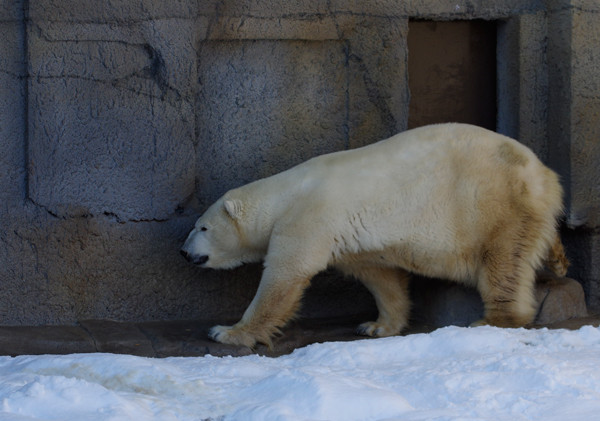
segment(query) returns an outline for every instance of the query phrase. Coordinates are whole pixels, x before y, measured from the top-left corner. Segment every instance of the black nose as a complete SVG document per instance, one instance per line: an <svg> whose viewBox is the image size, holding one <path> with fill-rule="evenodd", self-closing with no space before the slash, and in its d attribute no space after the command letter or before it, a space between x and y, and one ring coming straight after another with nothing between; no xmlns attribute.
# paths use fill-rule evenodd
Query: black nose
<svg viewBox="0 0 600 421"><path fill-rule="evenodd" d="M209 256L205 255L201 255L203 256L199 256L193 259L193 263L197 265L201 265L206 263L209 259Z"/></svg>
<svg viewBox="0 0 600 421"><path fill-rule="evenodd" d="M199 256L193 256L191 255L186 251L182 249L181 248L180 253L185 259L194 264L199 265L205 264L209 259L209 256L205 255Z"/></svg>

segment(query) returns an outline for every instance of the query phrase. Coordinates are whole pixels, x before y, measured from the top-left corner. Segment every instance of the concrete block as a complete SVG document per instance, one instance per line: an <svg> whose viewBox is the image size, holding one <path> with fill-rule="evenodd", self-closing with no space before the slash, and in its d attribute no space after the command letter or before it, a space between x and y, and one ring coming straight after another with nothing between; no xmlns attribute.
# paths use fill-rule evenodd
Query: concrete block
<svg viewBox="0 0 600 421"><path fill-rule="evenodd" d="M167 36L160 38L161 25L154 25L148 42L167 39L154 45L107 41L73 42L69 32L65 33L62 41L49 41L33 27L30 31L30 70L33 75L29 88L29 195L32 200L52 213L61 216L111 214L122 220L166 219L192 194L194 187L194 122L190 82L194 75L190 65L183 71L171 66L177 62L171 54L173 40ZM190 47L186 43L179 51ZM163 48L170 52L163 55Z"/></svg>
<svg viewBox="0 0 600 421"><path fill-rule="evenodd" d="M65 216L112 214L123 220L166 219L193 192L193 124L184 104L172 104L162 99L155 83L145 78L133 77L121 88L101 82L74 78L33 80L30 85L29 152L29 193L32 200L56 215ZM69 98L79 98L72 102Z"/></svg>
<svg viewBox="0 0 600 421"><path fill-rule="evenodd" d="M16 21L0 21L0 152L0 205L0 215L23 200L25 195L25 141L26 101L25 97L26 87L26 68L23 48L24 44L25 30L24 23Z"/></svg>
<svg viewBox="0 0 600 421"><path fill-rule="evenodd" d="M197 158L198 194L201 204L208 205L229 189L285 170L314 156L347 148L346 113L347 105L346 84L347 80L346 51L344 42L264 41L207 41L202 43L198 60L198 76L200 83L196 104L196 118L198 131Z"/></svg>
<svg viewBox="0 0 600 421"><path fill-rule="evenodd" d="M588 228L600 228L600 168L598 164L600 160L600 143L591 139L600 139L600 82L597 74L600 67L600 27L597 23L600 19L600 11L597 6L592 10L575 10L572 15L571 46L571 123L572 127L571 146L571 216L572 224L583 225Z"/></svg>
<svg viewBox="0 0 600 421"><path fill-rule="evenodd" d="M589 139L597 139L600 135L598 120L600 113L600 95L599 84L595 75L600 64L600 53L596 47L600 39L600 29L596 23L600 15L597 5L593 6L586 2L554 1L550 3L549 28L548 61L557 65L549 66L550 81L553 87L549 95L549 149L552 166L558 170L563 179L567 207L566 222L571 227L584 227L588 229L594 229L600 226L600 186L597 162L600 157L600 149L597 142Z"/></svg>
<svg viewBox="0 0 600 421"><path fill-rule="evenodd" d="M505 21L497 23L498 32L497 57L498 112L497 121L497 131L513 138L531 148L543 162L548 162L547 119L549 86L548 87L547 48L546 36L547 32L547 15L543 12L515 16Z"/></svg>

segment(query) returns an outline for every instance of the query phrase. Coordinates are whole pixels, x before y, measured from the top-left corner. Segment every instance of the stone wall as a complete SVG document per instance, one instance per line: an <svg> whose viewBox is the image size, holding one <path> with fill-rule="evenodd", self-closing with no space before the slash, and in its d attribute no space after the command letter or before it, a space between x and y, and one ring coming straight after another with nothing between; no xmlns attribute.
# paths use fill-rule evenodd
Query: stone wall
<svg viewBox="0 0 600 421"><path fill-rule="evenodd" d="M598 21L600 14L600 3L593 0L575 0L570 2L550 1L548 8L548 71L551 88L548 95L548 128L549 162L561 174L563 184L566 188L567 226L573 229L564 232L570 246L568 250L573 264L571 274L583 283L590 309L600 313L600 165L600 80L597 75L600 64L600 25Z"/></svg>
<svg viewBox="0 0 600 421"><path fill-rule="evenodd" d="M567 191L566 237L574 263L573 274L584 283L590 306L600 311L599 236L599 125L600 7L594 0L392 1L247 1L220 0L142 1L0 0L0 286L0 324L67 324L86 318L108 318L130 321L165 319L237 319L253 296L260 274L260 265L226 272L203 272L189 266L177 252L197 216L226 189L278 172L317 154L361 146L406 129L410 99L407 38L411 19L446 20L498 20L498 130L521 139L560 172ZM347 314L372 310L372 303L361 286L328 273L317 278L308 293L305 314L314 316Z"/></svg>

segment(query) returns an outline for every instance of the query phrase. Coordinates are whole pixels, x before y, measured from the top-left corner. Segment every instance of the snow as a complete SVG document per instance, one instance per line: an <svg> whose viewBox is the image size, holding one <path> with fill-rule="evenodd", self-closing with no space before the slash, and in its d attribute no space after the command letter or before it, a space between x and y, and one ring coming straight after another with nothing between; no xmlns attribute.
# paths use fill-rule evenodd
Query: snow
<svg viewBox="0 0 600 421"><path fill-rule="evenodd" d="M0 420L18 421L33 420L416 420L555 420L586 421L597 418L600 411L600 329L588 326L575 331L448 327L427 334L339 343L315 344L278 358L255 356L151 359L126 355L90 354L0 357Z"/></svg>

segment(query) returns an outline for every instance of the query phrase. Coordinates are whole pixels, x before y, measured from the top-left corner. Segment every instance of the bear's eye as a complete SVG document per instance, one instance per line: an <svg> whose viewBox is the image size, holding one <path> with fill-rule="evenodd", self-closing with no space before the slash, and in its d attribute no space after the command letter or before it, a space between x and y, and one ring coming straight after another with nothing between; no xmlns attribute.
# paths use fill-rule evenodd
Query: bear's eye
<svg viewBox="0 0 600 421"><path fill-rule="evenodd" d="M207 231L207 227L203 226L200 228L200 231Z"/></svg>

